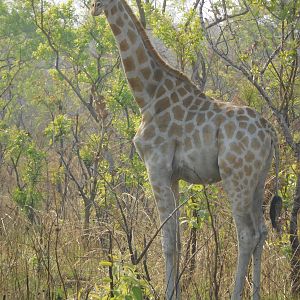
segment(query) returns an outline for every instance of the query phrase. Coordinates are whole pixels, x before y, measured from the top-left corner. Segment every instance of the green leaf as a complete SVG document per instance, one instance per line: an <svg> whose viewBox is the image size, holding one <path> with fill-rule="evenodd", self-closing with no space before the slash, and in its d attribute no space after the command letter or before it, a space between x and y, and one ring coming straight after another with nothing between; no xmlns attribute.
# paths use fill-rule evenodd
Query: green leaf
<svg viewBox="0 0 300 300"><path fill-rule="evenodd" d="M143 295L142 291L140 287L135 286L132 288L132 292L133 294L134 300L143 300Z"/></svg>
<svg viewBox="0 0 300 300"><path fill-rule="evenodd" d="M109 261L100 261L100 265L104 267L109 267L113 265L113 263Z"/></svg>

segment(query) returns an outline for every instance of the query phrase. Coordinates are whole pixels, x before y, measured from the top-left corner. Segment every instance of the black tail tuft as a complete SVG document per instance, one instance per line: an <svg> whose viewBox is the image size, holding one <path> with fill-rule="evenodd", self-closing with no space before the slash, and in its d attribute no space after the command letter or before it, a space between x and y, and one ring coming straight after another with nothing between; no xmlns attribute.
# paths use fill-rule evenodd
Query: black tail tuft
<svg viewBox="0 0 300 300"><path fill-rule="evenodd" d="M280 227L278 223L278 219L281 213L282 205L282 199L280 196L276 195L272 198L272 199L270 207L270 218L272 223L272 227L278 231L278 232L280 231Z"/></svg>

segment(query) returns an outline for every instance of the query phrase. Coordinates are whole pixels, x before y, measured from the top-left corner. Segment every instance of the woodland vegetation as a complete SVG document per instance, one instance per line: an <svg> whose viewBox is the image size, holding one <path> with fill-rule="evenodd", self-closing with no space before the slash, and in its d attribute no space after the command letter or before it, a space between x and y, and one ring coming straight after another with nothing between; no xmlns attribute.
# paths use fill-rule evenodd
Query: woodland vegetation
<svg viewBox="0 0 300 300"><path fill-rule="evenodd" d="M0 0L0 299L164 299L164 264L160 242L159 219L145 169L134 148L132 141L140 121L140 113L128 87L113 36L104 16L95 19L89 15L87 0L56 2L41 0ZM283 212L281 218L282 234L278 235L271 228L269 217L269 202L275 189L274 167L270 170L265 193L265 214L269 235L264 247L262 273L262 299L300 299L300 256L297 219L300 206L300 82L299 78L300 38L300 0L288 0L191 1L183 0L130 0L130 5L154 38L165 50L160 54L171 64L188 75L208 95L218 99L252 107L273 123L278 132L281 159L279 192L283 199ZM188 185L182 181L180 197L182 204L180 222L182 233L181 283L184 299L228 299L232 290L237 251L235 227L232 220L230 206L221 185L205 186ZM249 298L251 287L251 271L245 289L245 299ZM150 248L141 256L142 252L150 241Z"/></svg>

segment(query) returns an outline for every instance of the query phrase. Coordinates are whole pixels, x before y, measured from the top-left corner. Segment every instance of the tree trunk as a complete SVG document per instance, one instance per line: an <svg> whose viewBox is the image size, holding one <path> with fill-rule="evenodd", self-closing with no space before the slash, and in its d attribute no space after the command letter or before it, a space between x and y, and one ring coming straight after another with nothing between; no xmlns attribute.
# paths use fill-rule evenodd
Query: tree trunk
<svg viewBox="0 0 300 300"><path fill-rule="evenodd" d="M83 244L85 248L88 246L89 236L90 226L90 222L91 208L92 204L90 200L91 199L88 199L84 200L84 202L85 207L84 210L84 229L83 240Z"/></svg>
<svg viewBox="0 0 300 300"><path fill-rule="evenodd" d="M146 28L146 21L145 12L143 6L141 2L141 0L136 0L136 3L138 7L140 17L140 21L143 27Z"/></svg>
<svg viewBox="0 0 300 300"><path fill-rule="evenodd" d="M298 224L297 220L300 207L300 170L296 170L298 171L297 178L297 182L293 207L291 214L290 223L290 241L292 250L291 267L292 294L296 295L300 295L300 252L299 245L298 228ZM300 164L300 160L298 160L298 167Z"/></svg>
<svg viewBox="0 0 300 300"><path fill-rule="evenodd" d="M163 2L162 11L163 15L165 13L166 9L167 0L164 0Z"/></svg>

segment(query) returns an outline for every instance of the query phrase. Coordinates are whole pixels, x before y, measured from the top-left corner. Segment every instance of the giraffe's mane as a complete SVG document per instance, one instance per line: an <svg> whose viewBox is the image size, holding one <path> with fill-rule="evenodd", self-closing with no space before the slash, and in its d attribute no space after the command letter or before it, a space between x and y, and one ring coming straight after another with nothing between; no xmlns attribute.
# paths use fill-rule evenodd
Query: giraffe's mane
<svg viewBox="0 0 300 300"><path fill-rule="evenodd" d="M145 30L127 2L126 0L120 0L124 6L125 9L131 18L137 29L147 50L153 55L156 60L156 62L160 64L166 71L177 78L187 82L193 86L194 88L198 89L194 83L184 74L178 70L172 67L162 59L162 58L158 53L152 44Z"/></svg>

